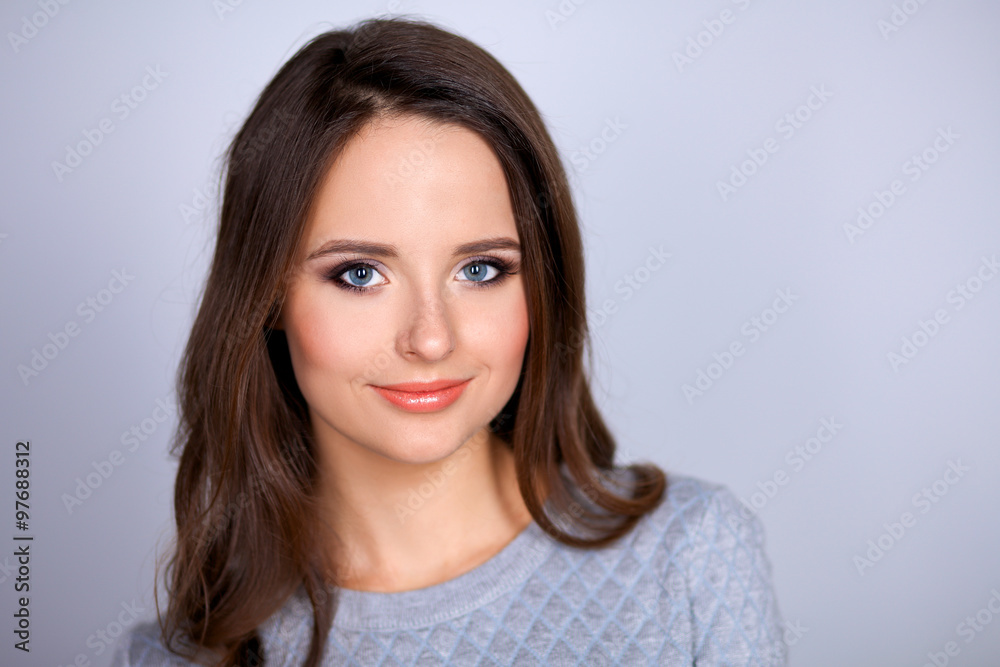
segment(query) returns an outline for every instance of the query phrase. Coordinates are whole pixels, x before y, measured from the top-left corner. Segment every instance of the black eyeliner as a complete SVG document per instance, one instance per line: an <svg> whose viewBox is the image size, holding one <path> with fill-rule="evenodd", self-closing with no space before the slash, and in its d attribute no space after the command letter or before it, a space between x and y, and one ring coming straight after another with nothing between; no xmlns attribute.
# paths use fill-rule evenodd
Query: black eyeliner
<svg viewBox="0 0 1000 667"><path fill-rule="evenodd" d="M460 271L473 264L487 264L493 266L498 272L497 276L488 281L461 281L475 284L477 289L484 289L502 284L508 276L516 274L516 262L502 257L486 255L481 255L472 258L462 267ZM346 290L361 294L372 291L375 287L358 286L345 281L340 278L347 271L362 266L378 271L379 267L369 260L353 259L342 262L324 273L325 279Z"/></svg>

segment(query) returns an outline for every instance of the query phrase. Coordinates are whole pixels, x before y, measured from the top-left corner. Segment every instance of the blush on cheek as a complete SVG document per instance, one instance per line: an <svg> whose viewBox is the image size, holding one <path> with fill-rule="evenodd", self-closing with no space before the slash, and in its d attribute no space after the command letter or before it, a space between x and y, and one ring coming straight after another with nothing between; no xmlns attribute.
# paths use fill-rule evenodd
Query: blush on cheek
<svg viewBox="0 0 1000 667"><path fill-rule="evenodd" d="M336 317L332 317L321 308L311 306L302 294L294 294L283 318L290 353L298 381L302 386L307 376L319 371L338 366L339 358L349 356L342 348L352 340L346 336Z"/></svg>
<svg viewBox="0 0 1000 667"><path fill-rule="evenodd" d="M312 369L345 375L349 374L349 369L356 365L362 365L366 357L366 334L363 326L359 327L357 323L352 324L339 318L330 316L315 319L300 328L299 339L303 362Z"/></svg>
<svg viewBox="0 0 1000 667"><path fill-rule="evenodd" d="M496 370L515 377L519 376L529 332L529 326L526 306L523 301L515 301L509 307L499 311L490 323L489 333L491 340L490 345L498 358L503 360L503 368Z"/></svg>
<svg viewBox="0 0 1000 667"><path fill-rule="evenodd" d="M510 340L511 345L518 348L523 348L529 334L529 322L526 299L521 291L518 291L504 314L505 329Z"/></svg>
<svg viewBox="0 0 1000 667"><path fill-rule="evenodd" d="M460 325L463 339L482 354L495 358L499 356L506 356L510 350L522 347L527 337L527 314L513 304L502 304L506 307L480 307L464 310L454 318Z"/></svg>

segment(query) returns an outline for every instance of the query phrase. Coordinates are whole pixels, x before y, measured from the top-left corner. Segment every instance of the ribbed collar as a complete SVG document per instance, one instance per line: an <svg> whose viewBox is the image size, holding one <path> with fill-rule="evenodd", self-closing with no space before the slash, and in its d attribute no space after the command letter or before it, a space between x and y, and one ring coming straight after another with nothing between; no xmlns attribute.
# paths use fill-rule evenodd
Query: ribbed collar
<svg viewBox="0 0 1000 667"><path fill-rule="evenodd" d="M554 541L532 520L520 533L495 555L475 568L445 582L416 590L387 593L337 589L338 604L333 626L346 630L403 630L424 627L459 617L488 603L522 584L555 548Z"/></svg>

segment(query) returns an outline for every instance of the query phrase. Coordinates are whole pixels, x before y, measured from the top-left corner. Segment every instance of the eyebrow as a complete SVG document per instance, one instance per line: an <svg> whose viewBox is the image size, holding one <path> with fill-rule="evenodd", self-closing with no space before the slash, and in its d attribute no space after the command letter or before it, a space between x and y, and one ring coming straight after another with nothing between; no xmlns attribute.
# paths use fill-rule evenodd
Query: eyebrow
<svg viewBox="0 0 1000 667"><path fill-rule="evenodd" d="M347 254L352 253L389 258L398 258L401 254L396 245L354 240L332 240L325 243L306 257L306 261L332 254ZM506 250L521 251L520 243L508 237L496 237L474 241L456 246L453 252L453 256L486 252L496 250Z"/></svg>

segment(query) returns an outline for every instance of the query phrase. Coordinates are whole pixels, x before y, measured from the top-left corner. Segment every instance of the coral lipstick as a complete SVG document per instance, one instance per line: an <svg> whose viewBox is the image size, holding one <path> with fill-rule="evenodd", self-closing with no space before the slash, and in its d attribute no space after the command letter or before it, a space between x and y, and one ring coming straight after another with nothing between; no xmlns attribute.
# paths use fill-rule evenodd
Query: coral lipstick
<svg viewBox="0 0 1000 667"><path fill-rule="evenodd" d="M385 386L372 385L376 392L394 405L410 412L432 412L444 409L453 403L461 394L472 378L465 380L443 380L427 383L414 382Z"/></svg>

